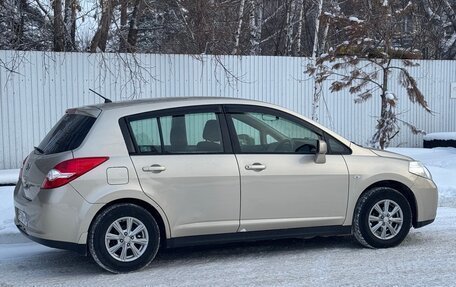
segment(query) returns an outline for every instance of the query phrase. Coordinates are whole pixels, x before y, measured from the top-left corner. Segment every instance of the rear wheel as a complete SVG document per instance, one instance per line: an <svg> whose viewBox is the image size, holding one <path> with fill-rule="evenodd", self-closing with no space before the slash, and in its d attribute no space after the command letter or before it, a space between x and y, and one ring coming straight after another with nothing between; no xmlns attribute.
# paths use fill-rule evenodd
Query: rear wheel
<svg viewBox="0 0 456 287"><path fill-rule="evenodd" d="M150 213L142 207L132 204L116 204L102 211L96 218L89 232L88 244L90 253L99 266L113 273L119 273L128 272L140 269L148 265L155 257L158 251L160 243L160 233L158 225L156 221Z"/></svg>
<svg viewBox="0 0 456 287"><path fill-rule="evenodd" d="M407 235L411 227L412 219L412 215L410 205L406 198L395 189L387 187L378 187L367 191L359 200L354 214L353 231L354 235L358 242L367 247L374 248L386 248L395 246L401 243Z"/></svg>

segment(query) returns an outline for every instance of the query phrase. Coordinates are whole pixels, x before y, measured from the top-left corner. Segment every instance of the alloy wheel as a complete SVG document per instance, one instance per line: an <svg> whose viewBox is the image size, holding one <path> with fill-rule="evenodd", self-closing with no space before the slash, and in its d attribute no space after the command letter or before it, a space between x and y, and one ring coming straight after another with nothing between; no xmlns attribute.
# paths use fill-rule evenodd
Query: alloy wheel
<svg viewBox="0 0 456 287"><path fill-rule="evenodd" d="M369 213L369 228L373 235L380 239L385 240L391 239L395 237L399 232L401 230L404 218L403 212L400 206L394 201L389 199L385 199L378 202L373 206Z"/></svg>
<svg viewBox="0 0 456 287"><path fill-rule="evenodd" d="M149 234L145 224L136 218L132 217L123 217L116 220L109 226L105 235L105 243L108 253L115 259L122 262L130 262L139 258L145 251L149 242Z"/></svg>

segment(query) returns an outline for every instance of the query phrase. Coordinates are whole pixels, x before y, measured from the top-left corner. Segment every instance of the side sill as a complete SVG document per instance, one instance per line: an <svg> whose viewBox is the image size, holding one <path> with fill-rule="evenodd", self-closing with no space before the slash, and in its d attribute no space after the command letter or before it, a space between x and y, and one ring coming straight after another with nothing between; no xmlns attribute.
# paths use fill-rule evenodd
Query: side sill
<svg viewBox="0 0 456 287"><path fill-rule="evenodd" d="M328 236L351 235L352 226L325 226L321 227L310 227L302 228L284 229L260 231L230 233L209 235L205 235L181 237L171 238L166 241L166 247L171 248L191 246L232 243L236 242L255 241L277 239L294 238L303 238L319 236Z"/></svg>
<svg viewBox="0 0 456 287"><path fill-rule="evenodd" d="M434 222L435 219L431 219L431 220L416 222L416 224L414 226L415 229L420 228L424 226L428 225Z"/></svg>
<svg viewBox="0 0 456 287"><path fill-rule="evenodd" d="M79 253L80 254L86 256L87 254L87 246L84 244L80 244L68 242L50 240L46 239L39 238L28 234L24 231L22 226L16 224L17 228L21 231L21 233L31 240L48 247L67 250Z"/></svg>

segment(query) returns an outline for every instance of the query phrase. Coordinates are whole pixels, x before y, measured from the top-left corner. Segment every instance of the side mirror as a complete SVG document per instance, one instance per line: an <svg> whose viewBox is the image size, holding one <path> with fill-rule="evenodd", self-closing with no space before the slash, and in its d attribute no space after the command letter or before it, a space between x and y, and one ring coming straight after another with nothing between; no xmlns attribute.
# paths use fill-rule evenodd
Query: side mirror
<svg viewBox="0 0 456 287"><path fill-rule="evenodd" d="M326 163L327 145L327 143L323 140L318 140L317 153L316 151L315 158L314 162L318 164L322 164Z"/></svg>

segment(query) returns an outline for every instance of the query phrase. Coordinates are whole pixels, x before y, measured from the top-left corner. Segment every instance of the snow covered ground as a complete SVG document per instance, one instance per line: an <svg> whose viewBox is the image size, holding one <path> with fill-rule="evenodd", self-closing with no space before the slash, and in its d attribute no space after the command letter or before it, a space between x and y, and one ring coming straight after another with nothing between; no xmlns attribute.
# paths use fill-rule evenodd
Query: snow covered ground
<svg viewBox="0 0 456 287"><path fill-rule="evenodd" d="M169 250L162 251L152 265L141 271L130 274L118 275L110 275L99 269L91 259L70 252L51 249L34 243L25 241L13 225L12 187L0 187L0 286L110 286L114 285L137 286L153 285L162 286L359 286L456 286L456 148L415 149L395 148L389 150L410 156L423 162L431 172L439 188L439 206L437 219L433 224L417 230L412 229L410 234L400 246L391 249L373 250L362 248L349 237L318 238L307 240L285 240Z"/></svg>
<svg viewBox="0 0 456 287"><path fill-rule="evenodd" d="M10 184L14 184L18 182L19 169L9 169L7 170L0 170L0 185Z"/></svg>
<svg viewBox="0 0 456 287"><path fill-rule="evenodd" d="M14 219L14 214L13 193L14 187L10 186L0 186L0 244L4 243L17 242L22 242L29 241L21 235L14 224L13 217Z"/></svg>
<svg viewBox="0 0 456 287"><path fill-rule="evenodd" d="M439 208L436 222L421 229L413 230L402 244L396 248L375 250L362 248L349 237L318 238L307 240L284 240L205 247L168 250L160 252L156 260L146 269L130 274L112 275L102 271L91 259L69 252L50 249L33 243L21 244L0 244L0 286L456 286L456 250L455 246L456 228L456 208Z"/></svg>
<svg viewBox="0 0 456 287"><path fill-rule="evenodd" d="M406 155L422 162L429 169L438 188L439 192L439 206L448 207L456 207L456 148L447 147L449 148L435 148L431 149L411 148L389 148L390 151Z"/></svg>

